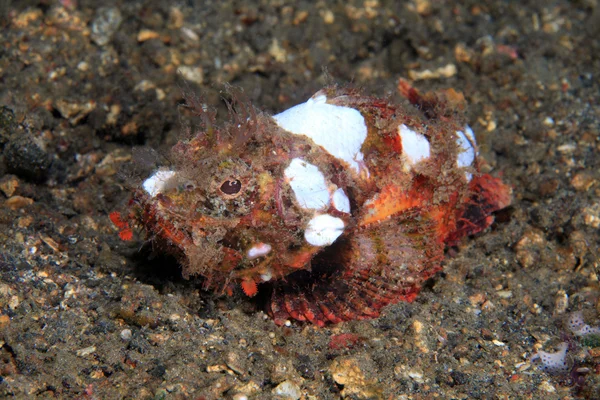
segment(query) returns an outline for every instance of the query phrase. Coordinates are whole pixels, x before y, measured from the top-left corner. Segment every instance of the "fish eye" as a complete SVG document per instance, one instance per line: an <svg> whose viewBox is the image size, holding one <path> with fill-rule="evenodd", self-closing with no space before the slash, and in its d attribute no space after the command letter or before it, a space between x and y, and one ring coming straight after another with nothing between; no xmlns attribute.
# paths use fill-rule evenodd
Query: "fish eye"
<svg viewBox="0 0 600 400"><path fill-rule="evenodd" d="M241 181L237 179L228 179L223 182L220 187L221 192L222 192L227 195L231 196L235 195L241 191L242 185Z"/></svg>

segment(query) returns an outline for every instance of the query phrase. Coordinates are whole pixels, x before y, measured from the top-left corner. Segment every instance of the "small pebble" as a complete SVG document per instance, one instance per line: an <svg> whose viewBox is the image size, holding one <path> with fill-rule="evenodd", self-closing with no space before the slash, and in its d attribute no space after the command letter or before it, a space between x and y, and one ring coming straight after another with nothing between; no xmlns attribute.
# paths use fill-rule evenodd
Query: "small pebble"
<svg viewBox="0 0 600 400"><path fill-rule="evenodd" d="M202 84L204 80L204 75L202 67L198 66L193 67L191 66L180 66L178 70L184 78L188 81L198 84Z"/></svg>
<svg viewBox="0 0 600 400"><path fill-rule="evenodd" d="M35 137L27 131L15 131L4 149L4 153L5 161L9 171L20 177L31 180L38 181L43 181L46 177L52 161L50 156L39 139Z"/></svg>
<svg viewBox="0 0 600 400"><path fill-rule="evenodd" d="M428 69L421 71L409 70L408 74L410 78L415 81L420 80L424 80L445 78L449 78L457 74L457 67L453 64L447 64L446 66L437 68L433 70Z"/></svg>
<svg viewBox="0 0 600 400"><path fill-rule="evenodd" d="M544 125L550 127L554 126L555 123L553 118L549 117L546 117L543 122Z"/></svg>
<svg viewBox="0 0 600 400"><path fill-rule="evenodd" d="M127 341L131 339L132 337L132 331L129 329L123 329L120 333L120 335L121 339Z"/></svg>
<svg viewBox="0 0 600 400"><path fill-rule="evenodd" d="M281 383L273 390L273 394L282 397L286 399L291 399L296 400L301 397L301 392L299 386L293 382L288 380Z"/></svg>
<svg viewBox="0 0 600 400"><path fill-rule="evenodd" d="M77 356L84 357L89 355L95 352L96 351L96 347L94 346L90 346L76 351Z"/></svg>
<svg viewBox="0 0 600 400"><path fill-rule="evenodd" d="M92 40L98 45L103 46L109 43L112 37L119 27L123 19L122 15L118 8L114 7L104 7L98 9L96 16L91 26L92 31L91 36Z"/></svg>
<svg viewBox="0 0 600 400"><path fill-rule="evenodd" d="M13 196L11 197L5 201L4 205L8 208L14 210L16 210L24 208L34 203L34 200L26 197L18 196Z"/></svg>
<svg viewBox="0 0 600 400"><path fill-rule="evenodd" d="M159 38L159 33L155 31L144 29L143 29L138 33L137 38L138 42L144 42L148 40Z"/></svg>

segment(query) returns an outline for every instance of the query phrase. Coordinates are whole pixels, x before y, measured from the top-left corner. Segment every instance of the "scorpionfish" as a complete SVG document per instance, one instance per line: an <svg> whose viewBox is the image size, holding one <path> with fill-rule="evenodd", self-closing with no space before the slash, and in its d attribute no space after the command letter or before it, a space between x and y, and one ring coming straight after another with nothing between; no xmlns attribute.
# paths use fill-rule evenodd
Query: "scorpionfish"
<svg viewBox="0 0 600 400"><path fill-rule="evenodd" d="M480 232L492 224L494 212L511 204L511 189L499 179L481 172L475 136L463 117L464 97L453 90L422 94L402 79L397 88L410 104L393 104L388 100L367 96L352 88L328 87L316 93L309 100L273 116L246 106L232 113L233 121L219 128L214 123L214 115L197 103L195 108L205 119L202 130L176 144L169 155L169 165L156 169L134 193L126 216L114 211L110 216L124 240L131 240L134 228L142 228L156 250L174 255L181 261L183 277L202 276L205 288L229 294L240 287L247 296L254 296L259 290L270 290L266 309L278 325L290 320L309 321L319 326L355 319L376 318L384 306L414 299L423 283L441 269L445 246L456 244L462 237Z"/></svg>

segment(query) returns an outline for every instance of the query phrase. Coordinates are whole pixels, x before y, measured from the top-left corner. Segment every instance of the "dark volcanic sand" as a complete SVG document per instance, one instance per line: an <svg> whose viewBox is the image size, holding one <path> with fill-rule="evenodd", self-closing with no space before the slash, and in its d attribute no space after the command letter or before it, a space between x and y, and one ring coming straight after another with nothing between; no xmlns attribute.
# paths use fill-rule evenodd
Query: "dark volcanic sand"
<svg viewBox="0 0 600 400"><path fill-rule="evenodd" d="M600 339L575 337L564 323L572 311L582 310L587 323L596 327L600 310L598 279L600 210L600 105L600 4L595 0L510 2L380 1L109 1L103 9L90 0L2 1L0 12L0 257L0 397L115 398L298 398L313 399L532 398L600 398ZM302 101L326 83L352 83L375 95L393 95L398 77L411 78L420 90L451 88L463 92L470 106L466 113L492 171L514 187L514 206L499 213L492 228L448 251L444 271L429 283L414 303L389 306L379 319L346 323L322 329L300 324L277 328L252 300L239 296L224 299L200 290L200 281L185 281L173 260L152 256L141 241L121 242L107 215L126 206L131 175L118 173L131 161L132 149L150 146L163 151L176 142L189 118L181 105L183 89L202 94L223 119L227 114L221 95L225 82L241 88L254 105L273 114ZM552 352L565 340L569 344L567 370L549 375L529 359L539 349Z"/></svg>

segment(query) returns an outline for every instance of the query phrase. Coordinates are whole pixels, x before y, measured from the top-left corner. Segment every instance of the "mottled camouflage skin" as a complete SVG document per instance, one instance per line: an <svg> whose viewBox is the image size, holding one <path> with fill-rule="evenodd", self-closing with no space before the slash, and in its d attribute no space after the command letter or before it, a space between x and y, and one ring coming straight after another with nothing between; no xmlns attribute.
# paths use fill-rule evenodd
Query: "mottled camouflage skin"
<svg viewBox="0 0 600 400"><path fill-rule="evenodd" d="M451 90L438 94L422 95L401 80L399 90L415 107L392 104L386 100L365 96L355 90L328 88L323 90L328 103L357 109L365 120L369 132L361 150L364 155L364 164L358 173L306 137L292 134L280 128L270 116L251 110L221 129L210 128L174 147L171 158L180 178L176 187L152 197L142 190L135 191L127 219L114 212L111 216L124 239L131 238L131 227L141 226L158 250L176 255L182 262L184 276L200 275L205 278L205 287L228 293L240 286L250 297L264 288L272 291L267 311L279 325L290 319L312 322L320 326L347 320L376 317L385 305L414 299L424 281L439 271L445 246L488 227L493 221L491 213L510 204L510 189L498 179L478 172L480 161L476 159L471 167L459 168L456 161L461 149L457 143L457 131L464 129L462 96ZM344 233L331 246L317 247L307 243L302 235L312 212L298 207L282 172L293 157L300 157L318 167L331 183L344 190L350 200L351 213L341 213L331 206L323 212L344 219ZM431 145L431 156L411 168L406 168L397 127L402 124L425 136ZM254 259L247 258L245 250L254 243L268 243L274 248L268 255ZM474 176L469 182L466 171Z"/></svg>

